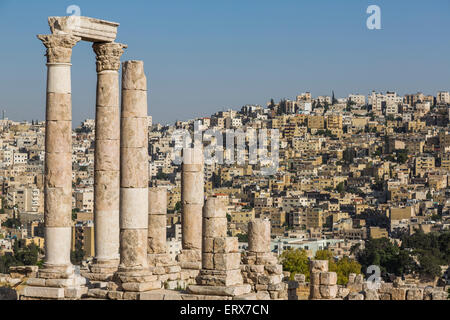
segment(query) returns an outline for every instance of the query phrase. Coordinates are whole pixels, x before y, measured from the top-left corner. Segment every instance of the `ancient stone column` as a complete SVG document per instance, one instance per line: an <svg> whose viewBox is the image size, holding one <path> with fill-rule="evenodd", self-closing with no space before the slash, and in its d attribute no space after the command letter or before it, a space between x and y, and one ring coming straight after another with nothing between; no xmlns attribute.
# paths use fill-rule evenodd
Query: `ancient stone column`
<svg viewBox="0 0 450 320"><path fill-rule="evenodd" d="M149 270L147 258L148 224L148 137L147 114L147 83L142 61L127 61L123 63L122 78L122 94L120 158L121 179L120 196L120 263L117 274L123 290L128 291L141 292L161 287L161 282L156 281L156 277Z"/></svg>
<svg viewBox="0 0 450 320"><path fill-rule="evenodd" d="M271 251L270 240L271 242L271 225L269 220L261 219L256 219L248 223L248 249L243 258L244 265L242 271L245 283L251 284L252 288L256 293L257 298L262 300L269 299L287 299L288 288L286 283L282 282L283 278L283 274L282 265L278 264L277 259Z"/></svg>
<svg viewBox="0 0 450 320"><path fill-rule="evenodd" d="M166 244L167 204L167 190L164 188L149 188L149 207L148 215L149 213L148 232L148 254L153 254L157 255L162 254L166 254L167 248Z"/></svg>
<svg viewBox="0 0 450 320"><path fill-rule="evenodd" d="M204 199L204 183L203 160L203 151L201 147L196 146L193 148L187 148L183 150L182 179L181 183L182 217L182 251L178 258L180 265L183 269L201 269L202 229L202 214Z"/></svg>
<svg viewBox="0 0 450 320"><path fill-rule="evenodd" d="M326 272L328 272L328 260L313 260L311 261L310 262L310 294L309 299L312 300L322 299L322 297L320 289L321 279L320 281L321 275L321 273Z"/></svg>
<svg viewBox="0 0 450 320"><path fill-rule="evenodd" d="M148 212L149 216L148 227L148 263L153 272L164 285L168 289L174 289L185 284L179 281L181 268L171 257L167 252L166 234L167 232L166 226L167 222L167 189L163 187L149 188L149 203Z"/></svg>
<svg viewBox="0 0 450 320"><path fill-rule="evenodd" d="M236 237L227 237L227 226L226 209L223 200L214 197L207 199L203 212L203 217L202 230L203 228L202 268L196 280L198 285L189 285L188 292L196 294L205 295L227 296L234 297L248 294L251 290L251 286L247 284L243 284L243 280L240 267L241 257L238 247L238 241Z"/></svg>
<svg viewBox="0 0 450 320"><path fill-rule="evenodd" d="M97 58L97 89L95 147L94 206L95 246L95 255L94 264L89 267L95 280L106 280L116 271L119 263L119 208L120 174L120 123L119 100L119 84L118 71L120 67L120 58L127 46L122 44L114 43L94 43L93 48Z"/></svg>
<svg viewBox="0 0 450 320"><path fill-rule="evenodd" d="M214 253L219 251L214 249L214 242L215 238L227 238L227 225L226 210L223 201L218 198L209 198L206 202L203 212L203 217L202 228L203 234L202 257L202 269L209 270L214 270Z"/></svg>
<svg viewBox="0 0 450 320"><path fill-rule="evenodd" d="M72 127L71 104L71 59L72 49L81 38L70 35L37 35L47 49L47 93L46 116L45 159L44 213L45 231L45 252L44 269L39 273L39 277L47 278L68 278L73 276L73 268L70 259L72 232Z"/></svg>
<svg viewBox="0 0 450 320"><path fill-rule="evenodd" d="M271 228L270 221L262 219L256 219L248 223L248 249L250 252L261 253L270 252Z"/></svg>

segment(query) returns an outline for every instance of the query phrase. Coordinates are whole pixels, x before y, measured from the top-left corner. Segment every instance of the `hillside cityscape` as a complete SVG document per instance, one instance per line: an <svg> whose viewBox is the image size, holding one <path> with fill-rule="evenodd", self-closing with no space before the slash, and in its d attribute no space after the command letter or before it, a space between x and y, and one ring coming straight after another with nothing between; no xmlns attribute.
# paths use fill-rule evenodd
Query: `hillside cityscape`
<svg viewBox="0 0 450 320"><path fill-rule="evenodd" d="M246 149L236 151L236 158L241 151L244 162L205 161L203 171L205 196L223 201L227 219L226 237L237 237L244 265L248 265L249 224L256 219L270 221L270 251L282 267L283 279L269 291L270 284L256 284L255 292L273 299L285 298L309 299L313 285L310 260L328 261L328 267L316 266L322 272L336 272L335 282L337 293L320 291L323 298L330 296L358 300L416 300L444 300L449 296L450 268L450 93L442 90L432 95L418 93L401 96L391 90L385 93L355 94L342 98L332 95L313 97L310 92L300 94L293 99L271 100L265 106L246 105L237 110L218 111L210 116L164 125L153 123L151 115L145 120L148 133L148 187L167 190L166 251L173 262L183 252L182 237L182 166L175 163L177 131L184 130L194 136L195 130L215 132L234 148L236 140L227 141L227 131L271 130L279 135L277 167L270 175L262 174L262 163L249 161L249 137L244 138ZM42 266L45 246L44 200L45 172L45 121L19 122L5 118L0 121L0 284L21 285L24 275L37 270L25 266ZM72 182L71 261L82 275L96 255L94 219L96 120L88 119L72 131ZM381 289L368 290L363 281L372 275L375 265L382 281ZM243 267L244 283L252 284L250 272ZM173 284L168 277L166 289L175 289L180 283ZM217 143L214 150L227 154L226 150ZM203 148L207 148L214 140L203 139ZM172 272L181 272L173 265Z"/></svg>

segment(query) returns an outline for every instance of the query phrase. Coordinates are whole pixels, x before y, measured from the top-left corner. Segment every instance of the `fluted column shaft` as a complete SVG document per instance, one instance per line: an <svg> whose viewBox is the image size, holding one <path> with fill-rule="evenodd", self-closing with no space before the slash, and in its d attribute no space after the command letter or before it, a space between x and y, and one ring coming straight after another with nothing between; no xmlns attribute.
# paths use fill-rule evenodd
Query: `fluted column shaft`
<svg viewBox="0 0 450 320"><path fill-rule="evenodd" d="M69 275L73 272L70 256L71 249L72 205L72 122L71 89L71 61L72 49L81 38L69 35L37 35L47 49L47 85L46 118L45 149L44 219L45 229L45 251L44 270L50 272L59 272Z"/></svg>
<svg viewBox="0 0 450 320"><path fill-rule="evenodd" d="M119 235L120 231L119 224L120 164L120 137L119 84L118 71L120 67L120 58L127 46L122 44L114 43L94 43L93 48L97 58L97 88L96 111L95 152L94 199L95 252L95 264L100 272L110 271L119 264ZM106 269L102 270L103 265Z"/></svg>

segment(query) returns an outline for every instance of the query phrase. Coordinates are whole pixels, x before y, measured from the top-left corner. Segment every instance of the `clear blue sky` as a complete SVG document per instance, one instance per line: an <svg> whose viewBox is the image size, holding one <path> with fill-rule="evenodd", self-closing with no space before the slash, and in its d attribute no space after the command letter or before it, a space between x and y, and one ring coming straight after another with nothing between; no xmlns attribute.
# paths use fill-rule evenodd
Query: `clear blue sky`
<svg viewBox="0 0 450 320"><path fill-rule="evenodd" d="M77 4L81 9L81 15L121 22L117 41L128 44L123 60L135 59L144 60L149 83L149 112L157 122L163 123L209 115L225 108L236 108L249 103L265 104L269 99L292 98L298 93L310 90L314 96L335 93L339 97L352 93L367 93L373 89L378 91L395 90L401 94L422 91L433 95L439 90L450 90L450 1L374 0L222 0L92 1L70 0L36 1L0 0L0 27L2 34L0 85L0 109L6 109L8 118L16 120L45 119L45 49L35 35L49 33L47 16L65 16L68 5ZM96 78L94 54L89 43L79 43L74 50L72 62L73 119L76 126L85 118L94 117ZM380 5L382 12L382 30L367 30L366 25L366 8L372 4Z"/></svg>

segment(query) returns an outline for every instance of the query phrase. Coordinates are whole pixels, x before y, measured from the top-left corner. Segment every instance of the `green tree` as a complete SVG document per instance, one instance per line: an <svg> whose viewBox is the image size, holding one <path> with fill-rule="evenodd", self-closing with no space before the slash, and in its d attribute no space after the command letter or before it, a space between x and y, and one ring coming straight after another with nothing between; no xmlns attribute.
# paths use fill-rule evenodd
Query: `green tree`
<svg viewBox="0 0 450 320"><path fill-rule="evenodd" d="M18 241L15 241L13 248L13 253L9 252L2 256L0 256L0 273L9 273L9 268L13 266L34 265L38 264L38 259L40 251L39 247L38 247L33 243L25 247L21 248L19 246Z"/></svg>
<svg viewBox="0 0 450 320"><path fill-rule="evenodd" d="M37 264L40 250L38 246L36 244L32 243L27 246L23 248L18 250L19 251L15 253L16 260L22 265L26 265L27 266L32 265L36 265Z"/></svg>
<svg viewBox="0 0 450 320"><path fill-rule="evenodd" d="M237 234L238 241L241 242L248 242L248 234Z"/></svg>
<svg viewBox="0 0 450 320"><path fill-rule="evenodd" d="M435 257L430 254L423 254L418 257L419 262L419 266L418 270L421 276L429 279L433 279L436 277L440 277L441 275L441 270L439 262L439 260Z"/></svg>
<svg viewBox="0 0 450 320"><path fill-rule="evenodd" d="M22 225L18 219L12 218L10 218L8 219L1 225L7 228L12 228L14 229L20 227Z"/></svg>
<svg viewBox="0 0 450 320"><path fill-rule="evenodd" d="M366 240L365 249L358 252L357 257L358 262L362 265L362 269L365 270L372 265L379 265L383 276L387 276L389 274L394 274L398 276L409 273L416 269L417 265L407 251L401 248L396 244L392 243L389 239L385 238L375 239L369 238L371 239Z"/></svg>
<svg viewBox="0 0 450 320"><path fill-rule="evenodd" d="M343 258L339 260L336 264L337 268L337 284L341 285L345 285L348 283L349 279L349 274L351 273L360 274L361 272L361 265L355 260L348 257L343 257Z"/></svg>
<svg viewBox="0 0 450 320"><path fill-rule="evenodd" d="M86 253L85 252L82 248L82 244L79 242L78 241L75 245L75 250L73 251L71 251L71 262L75 265L80 265L83 260Z"/></svg>
<svg viewBox="0 0 450 320"><path fill-rule="evenodd" d="M345 257L336 261L333 256L332 252L328 250L317 250L314 260L328 260L329 272L336 272L337 276L337 284L342 285L346 285L348 282L348 278L350 273L354 273L359 274L361 273L361 265L355 260Z"/></svg>
<svg viewBox="0 0 450 320"><path fill-rule="evenodd" d="M295 274L304 274L308 281L309 277L309 260L307 254L305 250L295 249L289 249L282 252L280 257L281 263L283 266L283 270L291 273L290 277L293 281Z"/></svg>
<svg viewBox="0 0 450 320"><path fill-rule="evenodd" d="M336 190L339 193L344 193L345 191L345 186L344 182L341 182L337 185Z"/></svg>
<svg viewBox="0 0 450 320"><path fill-rule="evenodd" d="M175 206L175 211L179 212L179 210L180 212L182 208L182 204L181 201L178 201Z"/></svg>

